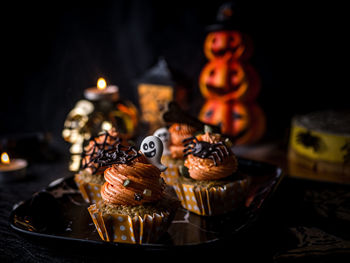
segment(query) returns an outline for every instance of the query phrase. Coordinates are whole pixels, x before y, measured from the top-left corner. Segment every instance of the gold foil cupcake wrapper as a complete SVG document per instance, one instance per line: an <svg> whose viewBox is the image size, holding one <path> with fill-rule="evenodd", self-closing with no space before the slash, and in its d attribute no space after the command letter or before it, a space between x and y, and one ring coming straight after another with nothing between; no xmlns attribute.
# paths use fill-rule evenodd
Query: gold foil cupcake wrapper
<svg viewBox="0 0 350 263"><path fill-rule="evenodd" d="M102 200L101 195L101 185L93 183L87 183L83 180L81 179L79 174L76 174L74 178L74 182L75 181L80 192L85 201L89 203L96 203L101 201Z"/></svg>
<svg viewBox="0 0 350 263"><path fill-rule="evenodd" d="M162 214L145 215L144 217L136 216L132 217L128 215L121 214L107 215L103 215L98 209L96 204L92 204L88 209L89 212L101 239L105 241L114 242L138 244L147 243L155 243L161 235L165 233L170 222L167 214L160 213Z"/></svg>
<svg viewBox="0 0 350 263"><path fill-rule="evenodd" d="M233 210L238 207L242 204L246 197L249 181L246 177L245 179L239 180L226 184L223 186L215 186L207 188L184 183L179 183L174 186L175 191L177 195L180 200L183 207L188 210L199 215L206 216L210 216L222 214L226 213Z"/></svg>

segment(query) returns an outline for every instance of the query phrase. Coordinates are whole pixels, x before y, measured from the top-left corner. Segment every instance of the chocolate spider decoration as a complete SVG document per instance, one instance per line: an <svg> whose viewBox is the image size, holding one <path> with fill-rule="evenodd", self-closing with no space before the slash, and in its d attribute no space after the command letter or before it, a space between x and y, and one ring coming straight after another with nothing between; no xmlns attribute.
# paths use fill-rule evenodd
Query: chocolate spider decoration
<svg viewBox="0 0 350 263"><path fill-rule="evenodd" d="M104 131L103 133L98 135L93 138L92 137L93 145L88 149L83 151L82 156L81 166L83 169L87 168L91 168L93 173L95 173L98 169L95 164L95 160L98 155L100 150L107 150L107 151L112 149L117 146L116 145L120 143L121 139L120 138L116 136L112 136L108 131ZM103 142L99 144L96 139L104 135L105 136ZM107 143L108 139L109 139L114 142L112 143ZM86 157L90 157L91 158L86 158ZM89 161L86 160L88 159Z"/></svg>
<svg viewBox="0 0 350 263"><path fill-rule="evenodd" d="M200 141L195 137L194 136L183 140L184 148L185 146L184 153L184 157L185 157L190 154L203 159L206 158L213 160L215 166L219 165L218 164L218 160L221 163L224 159L226 157L230 155L231 153L228 148L225 144L224 142L212 143L214 144L204 141Z"/></svg>
<svg viewBox="0 0 350 263"><path fill-rule="evenodd" d="M130 162L141 155L135 148L134 146L125 146L119 143L114 148L110 149L100 149L94 161L94 162L99 164L100 168L102 166L109 166L113 164L126 164Z"/></svg>
<svg viewBox="0 0 350 263"><path fill-rule="evenodd" d="M301 144L308 148L309 147L313 148L314 151L317 152L320 150L321 144L321 139L317 136L311 135L311 132L309 131L305 132L301 132L296 135L296 139L297 143Z"/></svg>

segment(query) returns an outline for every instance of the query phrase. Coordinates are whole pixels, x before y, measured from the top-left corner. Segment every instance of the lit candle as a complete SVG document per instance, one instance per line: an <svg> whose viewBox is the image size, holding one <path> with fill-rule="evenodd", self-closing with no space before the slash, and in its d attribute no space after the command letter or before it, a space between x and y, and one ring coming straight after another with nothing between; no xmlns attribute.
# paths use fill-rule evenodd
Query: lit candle
<svg viewBox="0 0 350 263"><path fill-rule="evenodd" d="M102 78L99 78L97 82L97 87L95 87L87 88L84 92L84 96L89 100L93 101L102 100L106 100L115 101L119 99L119 90L118 86L112 85L107 85L106 81Z"/></svg>
<svg viewBox="0 0 350 263"><path fill-rule="evenodd" d="M4 151L1 155L0 170L0 182L7 182L12 181L23 178L25 175L25 173L27 165L27 161L22 159L12 159L11 161L9 155L5 152Z"/></svg>

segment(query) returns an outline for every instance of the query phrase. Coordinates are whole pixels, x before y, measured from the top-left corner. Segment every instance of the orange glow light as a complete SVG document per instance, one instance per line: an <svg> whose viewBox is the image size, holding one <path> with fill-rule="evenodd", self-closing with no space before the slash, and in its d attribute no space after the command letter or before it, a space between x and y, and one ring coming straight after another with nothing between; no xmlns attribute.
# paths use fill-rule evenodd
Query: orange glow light
<svg viewBox="0 0 350 263"><path fill-rule="evenodd" d="M105 89L107 85L105 79L103 78L99 78L97 82L97 87L99 90L103 90Z"/></svg>
<svg viewBox="0 0 350 263"><path fill-rule="evenodd" d="M5 152L4 151L1 155L1 162L5 164L9 164L10 163L10 159L7 153Z"/></svg>

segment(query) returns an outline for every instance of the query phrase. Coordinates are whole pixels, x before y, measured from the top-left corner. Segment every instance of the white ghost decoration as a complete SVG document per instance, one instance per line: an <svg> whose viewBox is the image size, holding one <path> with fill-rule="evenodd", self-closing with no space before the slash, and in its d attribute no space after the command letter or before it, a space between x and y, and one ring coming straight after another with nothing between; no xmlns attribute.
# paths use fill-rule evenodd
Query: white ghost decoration
<svg viewBox="0 0 350 263"><path fill-rule="evenodd" d="M164 171L168 168L162 164L161 163L161 159L163 151L163 144L161 140L158 137L154 136L146 136L148 137L144 138L142 142L140 147L140 151L143 153L150 163L157 167L162 173Z"/></svg>
<svg viewBox="0 0 350 263"><path fill-rule="evenodd" d="M170 144L170 134L167 128L163 127L156 130L153 135L159 137L163 144L163 155L170 155L170 153L171 153L169 148Z"/></svg>

